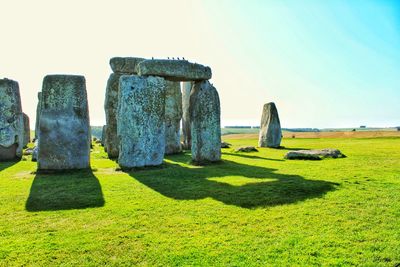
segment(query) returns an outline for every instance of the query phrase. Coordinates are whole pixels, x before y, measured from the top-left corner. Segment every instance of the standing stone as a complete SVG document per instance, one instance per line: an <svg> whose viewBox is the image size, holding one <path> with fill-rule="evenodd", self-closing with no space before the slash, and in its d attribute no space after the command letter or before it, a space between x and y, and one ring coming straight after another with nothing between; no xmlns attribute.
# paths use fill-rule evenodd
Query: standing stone
<svg viewBox="0 0 400 267"><path fill-rule="evenodd" d="M221 158L221 139L220 116L220 103L218 93L214 87L207 81L203 81L201 82L196 82L193 87L190 96L190 117L191 127L192 143L191 148L193 161L201 164L202 163L219 161Z"/></svg>
<svg viewBox="0 0 400 267"><path fill-rule="evenodd" d="M105 142L105 137L106 129L106 125L103 125L102 130L101 140L101 144L104 148Z"/></svg>
<svg viewBox="0 0 400 267"><path fill-rule="evenodd" d="M15 81L7 79L0 79L0 161L12 160L16 158L21 158L24 141L24 126L21 103L19 87L18 83Z"/></svg>
<svg viewBox="0 0 400 267"><path fill-rule="evenodd" d="M118 163L123 168L129 168L158 165L162 164L165 151L165 93L166 83L164 79L159 77L142 77L133 75L129 76L123 76L120 78L119 85L120 90L118 104L117 129L118 136L120 143Z"/></svg>
<svg viewBox="0 0 400 267"><path fill-rule="evenodd" d="M40 119L41 103L41 94L43 93L39 92L38 93L38 101L36 109L36 114L35 131L35 141L38 138L39 134L39 123Z"/></svg>
<svg viewBox="0 0 400 267"><path fill-rule="evenodd" d="M104 106L106 117L106 123L107 125L105 134L104 143L105 150L108 154L109 158L118 158L119 152L119 141L117 135L117 112L118 102L119 82L119 78L123 75L128 75L137 74L136 68L139 63L146 59L134 57L112 57L109 62L111 68L113 72L110 76L107 83L105 101Z"/></svg>
<svg viewBox="0 0 400 267"><path fill-rule="evenodd" d="M23 113L24 132L24 140L23 147L26 147L27 145L30 141L30 129L29 116L27 114Z"/></svg>
<svg viewBox="0 0 400 267"><path fill-rule="evenodd" d="M192 86L192 82L182 82L182 107L183 111L182 120L182 124L183 144L183 149L188 150L192 149L191 148L191 142L190 121L189 105L190 101L190 94Z"/></svg>
<svg viewBox="0 0 400 267"><path fill-rule="evenodd" d="M118 102L119 82L119 78L122 76L119 74L112 73L109 78L107 83L106 92L105 102L106 124L107 125L105 135L105 148L108 154L109 158L117 158L119 154L119 141L117 135L117 114Z"/></svg>
<svg viewBox="0 0 400 267"><path fill-rule="evenodd" d="M165 102L165 137L166 141L165 154L173 154L181 152L180 133L180 121L182 117L182 96L180 88L180 83L178 82L166 81L166 86L165 93L166 91Z"/></svg>
<svg viewBox="0 0 400 267"><path fill-rule="evenodd" d="M54 170L77 169L90 168L90 162L89 158L90 152L90 128L87 97L85 79L83 76L71 75L48 75L43 79L42 96L42 105L40 115L38 145L38 170Z"/></svg>
<svg viewBox="0 0 400 267"><path fill-rule="evenodd" d="M259 136L259 147L264 147L279 148L282 136L280 122L277 109L274 103L271 102L264 105L263 110L261 121Z"/></svg>

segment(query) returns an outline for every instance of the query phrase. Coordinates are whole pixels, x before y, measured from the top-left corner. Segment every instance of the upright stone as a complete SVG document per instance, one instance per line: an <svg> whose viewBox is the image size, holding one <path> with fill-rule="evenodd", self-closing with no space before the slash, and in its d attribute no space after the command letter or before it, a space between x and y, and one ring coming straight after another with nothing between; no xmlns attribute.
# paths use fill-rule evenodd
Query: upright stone
<svg viewBox="0 0 400 267"><path fill-rule="evenodd" d="M29 116L27 114L23 113L24 132L24 140L23 147L26 147L27 145L30 141L30 129Z"/></svg>
<svg viewBox="0 0 400 267"><path fill-rule="evenodd" d="M207 81L200 82L196 82L193 87L190 96L190 119L191 127L192 145L191 143L192 157L193 161L201 164L202 163L219 161L221 158L221 139L220 116L220 103L218 93L214 87Z"/></svg>
<svg viewBox="0 0 400 267"><path fill-rule="evenodd" d="M0 161L12 160L16 158L21 158L24 141L24 126L21 103L19 87L18 83L15 81L7 79L0 79Z"/></svg>
<svg viewBox="0 0 400 267"><path fill-rule="evenodd" d="M101 140L101 144L104 148L105 142L105 138L106 134L105 136L106 130L106 125L103 125L102 130Z"/></svg>
<svg viewBox="0 0 400 267"><path fill-rule="evenodd" d="M108 154L109 158L118 158L119 152L119 141L117 135L117 119L116 117L118 104L119 78L123 75L128 75L137 74L137 64L146 59L141 58L132 57L112 57L109 62L111 68L113 72L110 76L107 83L105 101L104 105L106 117L106 123L107 125L105 135L105 142L104 144L105 150Z"/></svg>
<svg viewBox="0 0 400 267"><path fill-rule="evenodd" d="M164 79L159 77L141 77L132 75L130 76L121 76L119 84L120 90L118 104L117 129L118 136L120 143L118 163L123 168L129 168L159 165L162 163L165 151L165 93L166 83Z"/></svg>
<svg viewBox="0 0 400 267"><path fill-rule="evenodd" d="M118 158L119 152L119 141L117 135L117 110L118 106L119 78L122 76L119 74L112 73L109 78L107 83L106 92L105 102L106 124L107 125L105 135L105 148L108 154L109 158Z"/></svg>
<svg viewBox="0 0 400 267"><path fill-rule="evenodd" d="M41 102L41 97L42 93L40 92L38 92L38 101L36 109L36 114L35 131L35 137L34 135L35 140L38 138L39 134L39 124L40 118Z"/></svg>
<svg viewBox="0 0 400 267"><path fill-rule="evenodd" d="M165 154L173 154L181 152L180 133L180 121L182 117L182 94L180 88L180 82L166 81L166 85L165 108L165 137L166 141Z"/></svg>
<svg viewBox="0 0 400 267"><path fill-rule="evenodd" d="M42 105L40 114L38 146L38 170L54 170L81 169L90 167L90 127L85 79L83 76L69 75L48 75L43 79L42 96Z"/></svg>
<svg viewBox="0 0 400 267"><path fill-rule="evenodd" d="M279 148L282 136L280 122L277 109L274 103L270 102L263 106L263 111L261 121L259 136L259 147L264 147Z"/></svg>
<svg viewBox="0 0 400 267"><path fill-rule="evenodd" d="M182 107L183 111L182 118L182 124L183 144L183 149L190 150L191 148L191 142L190 121L190 114L189 110L190 98L190 94L192 86L192 82L182 82Z"/></svg>

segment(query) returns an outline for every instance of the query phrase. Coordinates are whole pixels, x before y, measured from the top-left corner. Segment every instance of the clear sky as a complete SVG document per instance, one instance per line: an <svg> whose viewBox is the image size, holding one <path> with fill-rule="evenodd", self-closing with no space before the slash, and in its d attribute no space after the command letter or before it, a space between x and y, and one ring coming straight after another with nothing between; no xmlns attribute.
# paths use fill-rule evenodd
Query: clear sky
<svg viewBox="0 0 400 267"><path fill-rule="evenodd" d="M213 0L125 1L120 0L106 1L58 1L52 0L40 1L1 1L0 76L19 81L22 98L23 110L31 117L31 128L34 127L37 92L41 90L42 80L45 75L59 73L80 74L86 77L92 125L101 125L106 121L103 107L106 82L111 71L107 61L114 56L132 56L161 58L172 57L181 57L210 66L213 72L212 82L221 95L222 123L226 125L259 124L263 104L272 101L277 105L283 127L356 127L360 125L375 126L400 126L400 2L380 0L320 1Z"/></svg>

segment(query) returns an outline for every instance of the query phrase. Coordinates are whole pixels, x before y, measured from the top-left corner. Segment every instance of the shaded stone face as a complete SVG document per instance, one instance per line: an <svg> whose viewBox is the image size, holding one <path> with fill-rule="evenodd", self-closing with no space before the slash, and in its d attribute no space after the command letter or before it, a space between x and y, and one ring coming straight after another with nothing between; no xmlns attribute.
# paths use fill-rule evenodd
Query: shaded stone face
<svg viewBox="0 0 400 267"><path fill-rule="evenodd" d="M173 60L155 59L151 60L150 59L142 61L138 64L137 68L137 72L139 75L148 76L152 75L156 76L160 76L172 81L199 81L211 79L212 75L210 68L199 64L194 63L184 60Z"/></svg>
<svg viewBox="0 0 400 267"><path fill-rule="evenodd" d="M38 102L36 110L36 114L35 131L35 141L38 138L39 134L39 123L40 119L41 103L41 97L42 93L40 92L38 92Z"/></svg>
<svg viewBox="0 0 400 267"><path fill-rule="evenodd" d="M164 79L159 77L141 77L133 75L129 76L121 76L119 87L120 88L118 104L117 129L120 145L118 161L119 165L123 168L130 168L148 166L160 165L163 160L165 149L165 92L166 84Z"/></svg>
<svg viewBox="0 0 400 267"><path fill-rule="evenodd" d="M103 125L102 130L101 141L101 145L104 146L105 144L106 129L107 128L106 125Z"/></svg>
<svg viewBox="0 0 400 267"><path fill-rule="evenodd" d="M274 103L272 102L264 105L263 110L261 121L259 136L259 147L264 147L279 148L282 136L280 122L277 109Z"/></svg>
<svg viewBox="0 0 400 267"><path fill-rule="evenodd" d="M165 136L166 142L165 154L173 154L181 152L180 133L180 121L182 117L182 96L180 88L180 83L178 82L166 81L166 85L165 110Z"/></svg>
<svg viewBox="0 0 400 267"><path fill-rule="evenodd" d="M130 57L114 57L110 59L110 65L113 72L119 74L137 74L137 66L140 62L145 60L144 58Z"/></svg>
<svg viewBox="0 0 400 267"><path fill-rule="evenodd" d="M182 124L183 144L183 149L190 150L191 148L191 142L190 121L190 114L189 110L190 100L190 94L192 86L192 82L183 82L182 85L182 112L183 110L182 119Z"/></svg>
<svg viewBox="0 0 400 267"><path fill-rule="evenodd" d="M26 147L27 145L30 141L30 127L29 118L27 114L23 113L24 130L24 140L23 147Z"/></svg>
<svg viewBox="0 0 400 267"><path fill-rule="evenodd" d="M0 160L9 160L22 157L22 150L24 142L24 127L20 95L18 83L12 80L6 79L0 79Z"/></svg>
<svg viewBox="0 0 400 267"><path fill-rule="evenodd" d="M119 142L117 134L117 112L118 104L119 82L119 78L122 76L119 74L112 73L109 78L107 83L106 92L105 103L104 105L106 117L106 125L107 125L105 133L105 147L109 158L118 158L119 152Z"/></svg>
<svg viewBox="0 0 400 267"><path fill-rule="evenodd" d="M85 80L84 76L68 75L48 75L43 79L42 98L42 102L40 115L38 145L38 170L54 170L81 169L90 167L89 157L90 149L90 128Z"/></svg>
<svg viewBox="0 0 400 267"><path fill-rule="evenodd" d="M191 148L193 161L198 163L219 161L221 158L221 139L220 116L220 103L218 93L214 87L207 81L200 82L196 82L192 89L190 97L190 117L191 127L192 143Z"/></svg>

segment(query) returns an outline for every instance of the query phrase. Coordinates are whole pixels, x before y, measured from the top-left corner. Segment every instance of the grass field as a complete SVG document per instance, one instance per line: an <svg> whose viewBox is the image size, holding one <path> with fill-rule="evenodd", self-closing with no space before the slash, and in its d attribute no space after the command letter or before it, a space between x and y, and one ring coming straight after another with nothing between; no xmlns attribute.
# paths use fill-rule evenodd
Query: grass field
<svg viewBox="0 0 400 267"><path fill-rule="evenodd" d="M66 174L33 174L37 165L28 159L13 163L0 163L0 266L25 265L45 266L62 265L68 266L127 265L174 266L181 265L223 266L285 266L292 265L315 266L396 266L400 261L400 138L307 139L289 138L283 140L284 149L263 149L253 153L234 153L232 149L223 149L223 162L205 167L191 166L189 153L167 157L162 167L129 172L115 171L116 163L108 159L97 145L92 152L92 170ZM283 161L283 155L289 150L299 148L329 148L339 148L348 157L343 159L328 159L320 161ZM233 146L256 145L257 139L228 139Z"/></svg>

